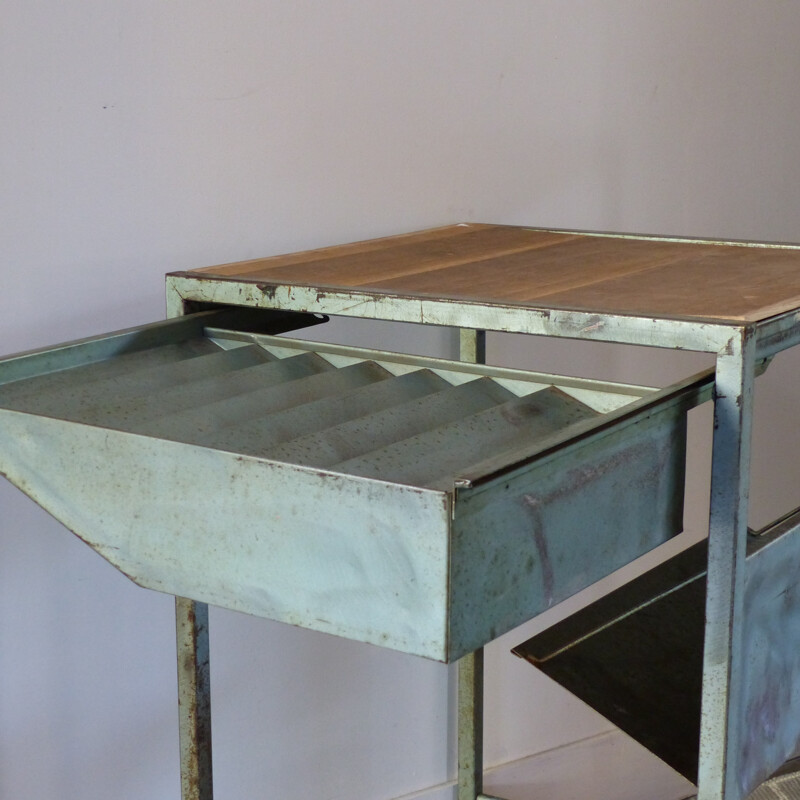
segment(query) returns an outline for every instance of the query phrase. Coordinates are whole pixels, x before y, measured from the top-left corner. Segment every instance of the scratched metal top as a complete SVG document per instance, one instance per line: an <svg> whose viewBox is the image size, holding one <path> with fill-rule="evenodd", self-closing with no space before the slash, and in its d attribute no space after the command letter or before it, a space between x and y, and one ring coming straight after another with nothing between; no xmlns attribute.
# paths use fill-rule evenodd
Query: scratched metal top
<svg viewBox="0 0 800 800"><path fill-rule="evenodd" d="M171 274L185 298L192 285L237 284L247 305L255 289L266 295L279 295L283 308L309 306L309 289L320 297L314 309L347 314L347 299L374 297L371 317L395 316L398 303L435 298L462 304L481 304L508 309L550 309L736 325L755 323L800 307L800 246L582 233L479 224L461 224L408 234Z"/></svg>

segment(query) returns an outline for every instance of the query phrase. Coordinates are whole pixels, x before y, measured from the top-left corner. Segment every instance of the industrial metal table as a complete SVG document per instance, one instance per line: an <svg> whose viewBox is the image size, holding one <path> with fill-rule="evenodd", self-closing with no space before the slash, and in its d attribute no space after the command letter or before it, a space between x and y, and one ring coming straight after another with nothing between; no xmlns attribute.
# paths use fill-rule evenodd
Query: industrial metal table
<svg viewBox="0 0 800 800"><path fill-rule="evenodd" d="M800 249L791 246L598 234L465 223L427 231L288 255L167 275L168 322L4 359L0 364L0 470L136 582L176 595L183 799L211 800L207 603L217 604L459 665L459 799L486 797L482 792L482 646L652 548L681 530L686 411L713 396L715 409L698 771L698 800L740 800L798 751L800 736L800 659L790 642L800 614L791 565L800 565L800 514L781 521L768 545L747 556L748 469L755 374L773 355L800 342ZM714 353L717 369L660 390L484 366L486 330ZM304 342L276 335L322 321L328 314L461 328L461 363ZM764 591L765 576L776 576L781 591ZM76 470L65 469L79 450L84 457ZM592 514L592 535L579 523Z"/></svg>

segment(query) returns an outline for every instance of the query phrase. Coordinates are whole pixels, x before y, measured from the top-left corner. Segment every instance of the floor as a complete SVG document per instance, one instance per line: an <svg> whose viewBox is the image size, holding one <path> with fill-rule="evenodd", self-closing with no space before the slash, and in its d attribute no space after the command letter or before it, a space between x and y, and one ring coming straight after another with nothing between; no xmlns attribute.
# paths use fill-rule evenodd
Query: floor
<svg viewBox="0 0 800 800"><path fill-rule="evenodd" d="M590 797L594 800L684 800L695 795L695 787L627 736L616 730L591 739L488 770L485 781L485 792L509 800L585 800Z"/></svg>
<svg viewBox="0 0 800 800"><path fill-rule="evenodd" d="M628 800L684 800L695 796L695 787L620 731L609 732L560 748L488 769L485 778L484 793L506 800ZM447 783L397 800L456 800L455 784Z"/></svg>

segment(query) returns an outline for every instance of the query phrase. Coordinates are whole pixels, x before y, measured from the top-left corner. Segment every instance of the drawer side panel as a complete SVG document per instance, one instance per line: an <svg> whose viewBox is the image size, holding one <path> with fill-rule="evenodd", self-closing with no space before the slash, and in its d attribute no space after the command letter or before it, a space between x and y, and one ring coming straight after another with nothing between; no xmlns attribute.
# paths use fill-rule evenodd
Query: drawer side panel
<svg viewBox="0 0 800 800"><path fill-rule="evenodd" d="M686 428L685 413L669 409L581 446L476 489L460 489L456 497L451 570L451 658L470 652L602 578L676 534L682 529Z"/></svg>

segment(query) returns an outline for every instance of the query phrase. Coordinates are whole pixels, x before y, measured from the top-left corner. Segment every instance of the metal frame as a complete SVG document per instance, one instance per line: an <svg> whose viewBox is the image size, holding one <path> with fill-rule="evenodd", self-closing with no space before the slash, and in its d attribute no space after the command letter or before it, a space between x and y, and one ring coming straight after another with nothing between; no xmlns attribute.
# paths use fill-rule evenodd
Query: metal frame
<svg viewBox="0 0 800 800"><path fill-rule="evenodd" d="M209 651L208 606L185 598L176 597L176 623L178 663L179 728L180 740L181 774L181 788L183 800L211 800L213 794L211 742L210 672Z"/></svg>
<svg viewBox="0 0 800 800"><path fill-rule="evenodd" d="M684 319L665 319L447 300L385 296L340 290L321 292L311 288L279 286L266 292L252 283L175 275L166 277L169 315L182 315L185 302L226 304L460 327L460 358L476 362L485 359L485 330L502 331L712 353L716 355L716 373L711 500L709 514L709 550L698 800L740 800L750 790L740 784L738 754L743 732L735 711L742 696L742 607L746 573L745 558L754 377L757 363L800 343L800 311L793 311L751 324L732 324ZM482 792L482 650L459 662L459 800L485 797ZM177 654L181 665L194 656L185 645ZM185 800L211 800L210 787L207 794L185 795ZM210 740L196 743L210 750Z"/></svg>
<svg viewBox="0 0 800 800"><path fill-rule="evenodd" d="M482 797L483 781L483 714L484 692L484 649L480 648L457 661L457 741L458 779L457 800L471 800ZM460 329L459 334L459 359L472 363L486 363L486 332L482 330Z"/></svg>

